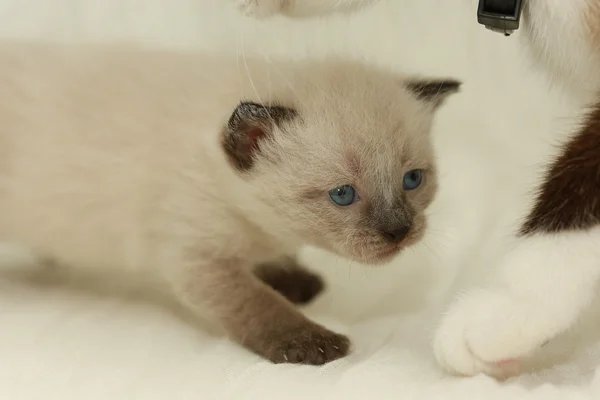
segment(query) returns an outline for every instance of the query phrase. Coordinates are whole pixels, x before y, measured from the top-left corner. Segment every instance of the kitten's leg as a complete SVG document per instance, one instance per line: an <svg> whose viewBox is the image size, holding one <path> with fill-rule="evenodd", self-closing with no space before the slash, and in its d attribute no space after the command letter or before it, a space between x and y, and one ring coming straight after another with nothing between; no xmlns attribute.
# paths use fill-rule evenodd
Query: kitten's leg
<svg viewBox="0 0 600 400"><path fill-rule="evenodd" d="M309 320L278 293L258 279L241 265L239 261L227 261L205 268L195 268L176 280L176 288L177 294L184 304L199 313L206 311L224 327L232 339L258 354L276 363L285 363L323 364L344 356L348 353L350 345L348 338L333 332Z"/></svg>
<svg viewBox="0 0 600 400"><path fill-rule="evenodd" d="M600 159L597 154L600 144L600 105L588 118L583 130L570 141L547 175L536 203L517 238L517 245L498 262L495 279L489 286L470 291L456 300L442 320L434 340L434 351L441 365L452 372L468 375L473 375L482 372L492 375L506 375L515 365L515 361L531 355L547 341L571 328L596 295L600 280L600 188Z"/></svg>
<svg viewBox="0 0 600 400"><path fill-rule="evenodd" d="M274 15L279 13L293 17L308 17L342 11L351 11L374 3L379 0L234 0L235 5L244 14L258 18L262 18Z"/></svg>
<svg viewBox="0 0 600 400"><path fill-rule="evenodd" d="M278 260L259 265L255 270L256 275L264 282L295 304L306 304L315 298L324 289L324 284L321 278L316 274L309 271L300 265L295 257L286 256Z"/></svg>

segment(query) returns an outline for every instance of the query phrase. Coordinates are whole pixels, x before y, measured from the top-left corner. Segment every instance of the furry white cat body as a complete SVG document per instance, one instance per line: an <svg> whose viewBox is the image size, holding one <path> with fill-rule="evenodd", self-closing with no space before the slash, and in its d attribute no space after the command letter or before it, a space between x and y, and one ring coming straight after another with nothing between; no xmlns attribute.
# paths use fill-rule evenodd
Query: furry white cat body
<svg viewBox="0 0 600 400"><path fill-rule="evenodd" d="M532 355L548 341L572 328L596 296L600 287L600 227L580 230L566 230L554 233L543 232L516 238L514 245L507 248L505 256L493 262L488 284L463 294L452 304L443 318L434 339L434 351L441 365L450 371L466 375L475 375L481 372L502 377L519 372L519 361ZM530 46L538 61L545 65L554 79L581 89L594 92L600 85L600 41L597 35L600 28L600 4L592 0L559 1L527 0L523 10L523 28Z"/></svg>
<svg viewBox="0 0 600 400"><path fill-rule="evenodd" d="M433 345L438 361L447 370L467 375L475 375L481 372L501 376L518 372L518 361L533 354L548 341L571 328L596 296L600 279L600 249L598 245L600 238L600 227L587 231L574 231L550 235L542 234L517 240L506 252L502 258L494 262L486 285L467 291L459 296L443 317Z"/></svg>

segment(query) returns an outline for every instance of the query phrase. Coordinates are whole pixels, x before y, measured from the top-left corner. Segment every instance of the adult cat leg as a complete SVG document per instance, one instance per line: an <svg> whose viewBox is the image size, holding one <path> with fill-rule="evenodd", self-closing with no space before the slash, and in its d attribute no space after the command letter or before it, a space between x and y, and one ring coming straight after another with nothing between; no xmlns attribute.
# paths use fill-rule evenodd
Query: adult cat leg
<svg viewBox="0 0 600 400"><path fill-rule="evenodd" d="M232 339L258 354L276 363L286 363L323 364L344 356L348 353L350 345L348 338L343 335L335 333L309 320L281 295L265 284L246 268L240 260L223 260L213 265L192 267L174 281L177 295L186 306L199 313L207 311L209 315L221 324Z"/></svg>
<svg viewBox="0 0 600 400"><path fill-rule="evenodd" d="M490 284L470 291L458 298L443 317L433 342L434 352L440 364L449 371L466 375L474 375L481 372L499 376L514 372L515 363L506 360L517 361L532 354L547 341L571 328L596 296L600 280L600 123L600 105L589 116L582 130L569 141L562 154L551 167L541 188L535 205L516 238L516 244L498 263Z"/></svg>
<svg viewBox="0 0 600 400"><path fill-rule="evenodd" d="M503 376L516 373L517 361L532 354L546 342L574 325L581 314L595 297L600 279L600 227L591 230L567 232L556 234L541 234L524 238L500 260L492 283L472 290L457 298L443 317L433 343L434 351L439 363L448 371L465 375L475 375L482 372L493 376Z"/></svg>

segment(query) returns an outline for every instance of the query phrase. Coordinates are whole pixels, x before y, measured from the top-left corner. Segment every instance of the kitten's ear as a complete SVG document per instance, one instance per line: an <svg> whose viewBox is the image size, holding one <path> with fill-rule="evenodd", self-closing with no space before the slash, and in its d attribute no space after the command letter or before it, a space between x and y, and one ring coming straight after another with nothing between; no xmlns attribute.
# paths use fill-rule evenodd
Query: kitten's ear
<svg viewBox="0 0 600 400"><path fill-rule="evenodd" d="M437 108L445 101L448 96L459 91L461 86L462 82L454 79L414 79L408 81L406 84L407 88L420 100L427 102Z"/></svg>
<svg viewBox="0 0 600 400"><path fill-rule="evenodd" d="M273 135L273 130L283 122L291 120L297 116L297 111L290 108L279 106L267 106L251 102L241 102L232 113L225 128L222 143L225 152L236 169L244 171L252 168L257 154L260 150L261 141L269 139Z"/></svg>

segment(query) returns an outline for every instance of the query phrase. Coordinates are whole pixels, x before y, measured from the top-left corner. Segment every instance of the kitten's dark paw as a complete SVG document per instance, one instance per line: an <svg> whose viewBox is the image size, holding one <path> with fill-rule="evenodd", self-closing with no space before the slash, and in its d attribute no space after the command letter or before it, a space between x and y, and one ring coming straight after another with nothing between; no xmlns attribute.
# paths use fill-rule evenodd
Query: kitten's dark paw
<svg viewBox="0 0 600 400"><path fill-rule="evenodd" d="M297 363L315 365L321 365L343 357L349 353L350 347L350 341L346 336L332 332L316 324L311 323L304 327L300 327L297 329L289 331L276 338L272 338L268 346L265 350L265 357L275 363Z"/></svg>
<svg viewBox="0 0 600 400"><path fill-rule="evenodd" d="M324 287L324 282L318 275L301 268L280 268L273 266L268 266L263 269L259 275L262 280L285 297L291 302L295 304L306 304L313 300L317 295L323 291Z"/></svg>

